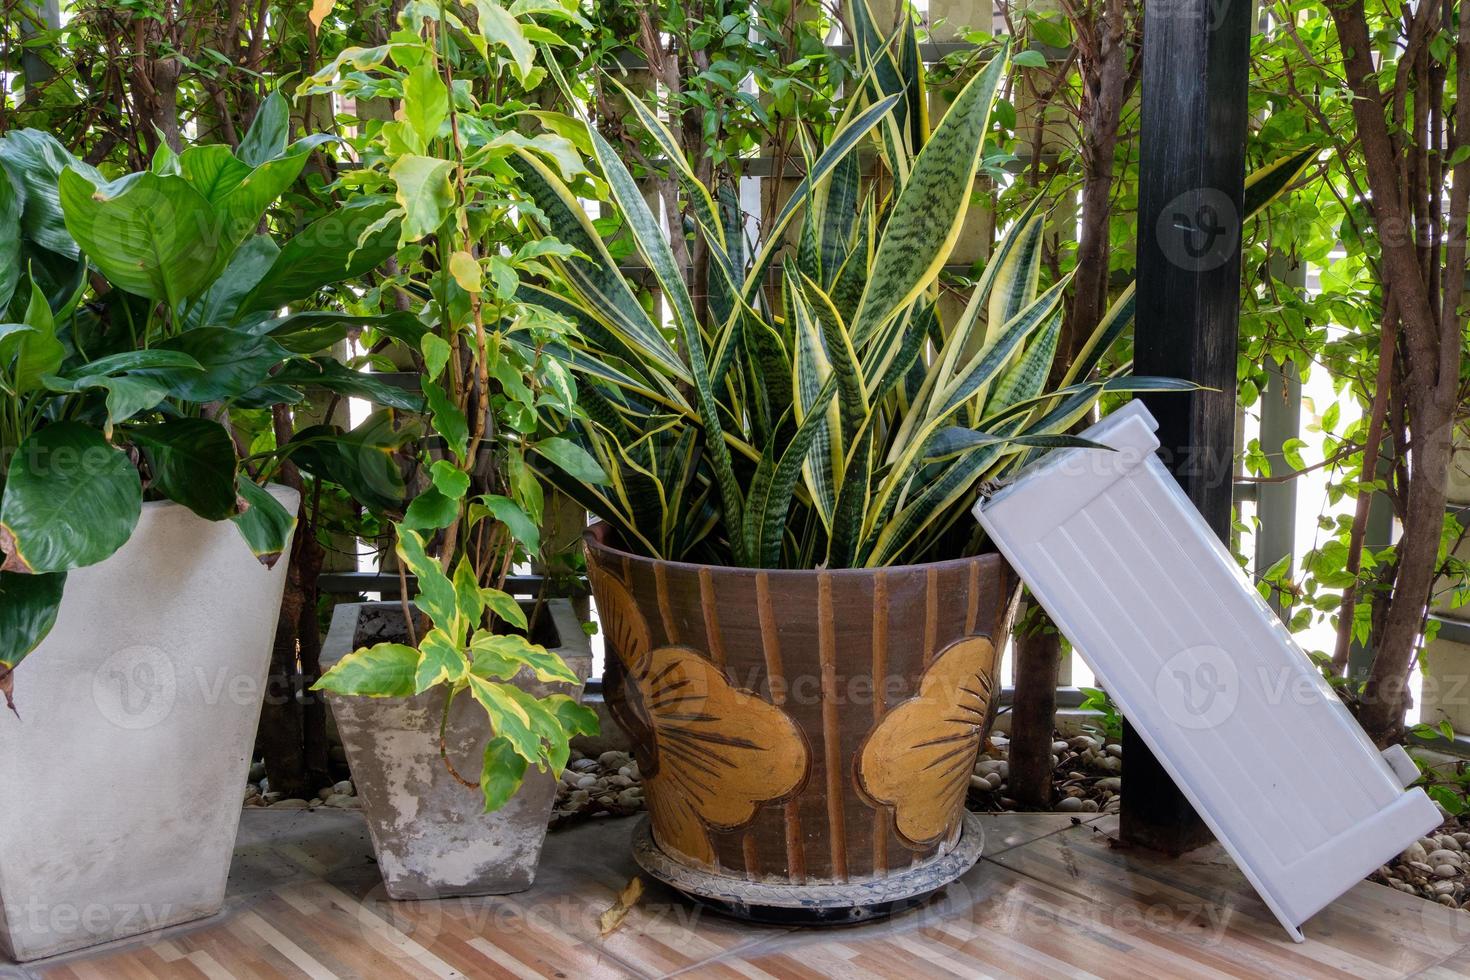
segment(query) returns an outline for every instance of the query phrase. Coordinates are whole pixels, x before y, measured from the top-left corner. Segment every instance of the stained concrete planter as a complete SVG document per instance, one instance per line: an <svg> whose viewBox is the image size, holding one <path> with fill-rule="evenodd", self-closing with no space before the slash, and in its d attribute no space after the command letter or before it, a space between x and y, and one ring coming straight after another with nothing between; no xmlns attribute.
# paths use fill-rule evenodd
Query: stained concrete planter
<svg viewBox="0 0 1470 980"><path fill-rule="evenodd" d="M534 880L556 791L556 779L531 767L519 792L501 809L485 814L482 794L454 780L440 755L439 732L447 691L442 686L411 698L361 698L327 695L342 740L389 897L404 900L515 893L529 888ZM346 604L337 607L321 659L324 671L358 647L378 642L404 642L402 606L397 602ZM445 734L448 755L457 772L471 780L477 779L491 734L483 709L465 694L454 702ZM567 600L553 600L546 605L557 636L537 639L556 651L584 681L591 665L591 647ZM523 671L515 684L538 697L558 692L579 697L582 685L544 684Z"/></svg>
<svg viewBox="0 0 1470 980"><path fill-rule="evenodd" d="M269 571L256 560L231 522L207 523L180 505L146 503L133 537L114 557L70 574L56 626L46 640L15 672L15 699L21 717L0 716L0 870L0 948L19 961L37 959L212 915L222 907L286 572L285 559ZM294 513L297 495L282 487L271 492Z"/></svg>

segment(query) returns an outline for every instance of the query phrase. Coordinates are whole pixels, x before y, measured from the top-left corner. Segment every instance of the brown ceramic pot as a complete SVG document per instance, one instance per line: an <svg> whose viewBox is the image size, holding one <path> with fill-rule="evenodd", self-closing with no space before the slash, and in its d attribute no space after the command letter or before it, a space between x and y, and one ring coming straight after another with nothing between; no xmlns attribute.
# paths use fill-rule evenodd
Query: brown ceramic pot
<svg viewBox="0 0 1470 980"><path fill-rule="evenodd" d="M726 909L765 918L744 905L784 904L786 890L824 895L816 905L871 899L886 912L956 876L925 873L941 866L962 872L979 852L973 841L957 866L970 773L990 714L998 647L1013 611L1018 579L999 555L873 570L762 570L678 563L640 557L619 549L610 525L597 524L587 534L589 576L609 647L604 684L610 709L630 734L645 782L655 856L673 885ZM865 914L811 915L813 922L865 918Z"/></svg>

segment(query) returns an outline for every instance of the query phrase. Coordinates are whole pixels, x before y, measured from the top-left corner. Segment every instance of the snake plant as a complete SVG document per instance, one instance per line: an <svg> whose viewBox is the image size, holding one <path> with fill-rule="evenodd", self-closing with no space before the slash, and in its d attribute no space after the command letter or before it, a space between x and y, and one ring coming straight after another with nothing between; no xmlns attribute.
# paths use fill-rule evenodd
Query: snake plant
<svg viewBox="0 0 1470 980"><path fill-rule="evenodd" d="M995 98L1009 64L1004 47L964 86L932 131L926 115L928 99L911 26L885 42L860 0L851 14L861 80L825 147L808 151L806 174L747 257L739 208L728 190L703 186L656 112L624 89L624 97L667 161L708 255L707 296L695 296L628 168L594 127L587 138L622 222L664 299L667 326L641 302L576 198L546 163L525 152L516 161L532 199L531 219L578 252L557 262L564 285L522 291L578 323L582 340L565 354L585 380L580 391L588 418L577 434L609 477L604 485L578 483L547 467L546 476L620 532L627 546L655 557L754 567L873 567L947 558L979 545L963 518L985 482L1001 479L1042 449L1087 443L1069 434L1104 393L1190 388L1188 382L1119 374L1096 376L1100 360L1133 319L1133 288L1123 291L1059 384L1050 386L1068 279L1043 285L1041 265L1045 212L1035 203L1003 235L956 316L941 313L939 279L967 217ZM1275 193L1301 167L1302 160L1257 183L1256 193ZM870 156L880 164L876 177L862 174Z"/></svg>

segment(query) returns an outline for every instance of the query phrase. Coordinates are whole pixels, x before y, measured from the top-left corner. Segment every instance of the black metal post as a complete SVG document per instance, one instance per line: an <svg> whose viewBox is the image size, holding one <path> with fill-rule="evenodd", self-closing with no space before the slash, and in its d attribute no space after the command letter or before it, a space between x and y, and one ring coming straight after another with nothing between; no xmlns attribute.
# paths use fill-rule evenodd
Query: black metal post
<svg viewBox="0 0 1470 980"><path fill-rule="evenodd" d="M1231 515L1238 329L1241 285L1240 244L1247 107L1248 55L1252 8L1249 0L1146 0L1142 65L1138 270L1135 370L1140 375L1165 375L1193 380L1214 390L1148 397L1149 408L1160 421L1161 453L1177 478L1221 539L1228 539ZM1209 840L1208 830L1134 731L1124 728L1125 786L1121 830L1124 841L1179 854Z"/></svg>

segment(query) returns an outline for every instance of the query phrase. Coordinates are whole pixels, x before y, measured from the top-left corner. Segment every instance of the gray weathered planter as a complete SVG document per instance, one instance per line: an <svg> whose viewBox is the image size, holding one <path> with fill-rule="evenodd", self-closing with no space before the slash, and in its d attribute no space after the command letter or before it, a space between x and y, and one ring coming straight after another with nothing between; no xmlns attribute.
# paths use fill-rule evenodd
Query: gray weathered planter
<svg viewBox="0 0 1470 980"><path fill-rule="evenodd" d="M502 809L485 814L482 795L453 779L440 756L439 731L447 691L441 687L411 698L358 698L327 695L341 736L389 897L404 900L515 893L532 885L557 788L554 777L531 768L520 791ZM339 604L321 656L324 671L363 644L404 640L402 609L398 602ZM476 780L490 733L483 710L469 696L460 696L453 705L445 735L449 757L458 773ZM547 604L558 638L548 643L584 681L592 666L590 645L568 602L554 599ZM580 696L581 686L541 684L523 670L515 683L537 697L556 692Z"/></svg>
<svg viewBox="0 0 1470 980"><path fill-rule="evenodd" d="M0 708L0 949L21 962L50 956L211 915L221 910L241 812L242 794L260 712L287 565L284 559L269 571L256 560L232 524L205 522L179 504L147 503L130 542L104 563L71 572L55 629L14 674L19 719ZM282 487L272 493L294 512L297 495Z"/></svg>

